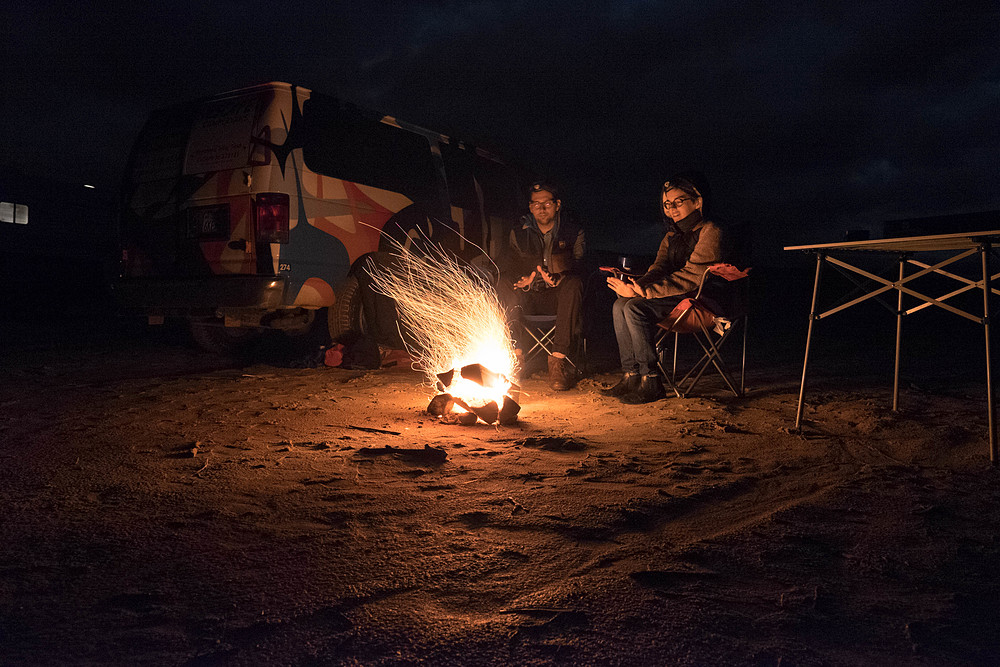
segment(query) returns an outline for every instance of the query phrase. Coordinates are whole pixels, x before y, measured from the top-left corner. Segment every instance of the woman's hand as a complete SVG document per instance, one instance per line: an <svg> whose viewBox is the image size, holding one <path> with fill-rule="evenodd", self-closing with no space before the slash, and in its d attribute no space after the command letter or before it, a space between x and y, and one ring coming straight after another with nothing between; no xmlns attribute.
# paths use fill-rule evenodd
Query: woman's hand
<svg viewBox="0 0 1000 667"><path fill-rule="evenodd" d="M619 297L630 298L639 296L643 296L634 281L627 283L618 278L612 276L607 278L607 284Z"/></svg>

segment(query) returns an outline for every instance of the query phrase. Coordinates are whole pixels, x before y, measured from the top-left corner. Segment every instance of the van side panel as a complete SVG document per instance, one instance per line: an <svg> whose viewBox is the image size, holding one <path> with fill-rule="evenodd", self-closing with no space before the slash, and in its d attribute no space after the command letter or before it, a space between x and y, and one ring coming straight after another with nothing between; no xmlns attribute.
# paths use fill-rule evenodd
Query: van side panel
<svg viewBox="0 0 1000 667"><path fill-rule="evenodd" d="M345 279L354 263L362 256L378 248L381 229L394 214L412 203L407 197L393 192L364 186L312 171L305 164L303 149L311 138L303 125L302 106L310 96L310 92L298 87L275 92L254 130L255 160L265 163L252 168L253 190L290 193L290 236L288 245L271 244L272 267L276 274L287 279L290 306L319 307L332 305L335 290Z"/></svg>

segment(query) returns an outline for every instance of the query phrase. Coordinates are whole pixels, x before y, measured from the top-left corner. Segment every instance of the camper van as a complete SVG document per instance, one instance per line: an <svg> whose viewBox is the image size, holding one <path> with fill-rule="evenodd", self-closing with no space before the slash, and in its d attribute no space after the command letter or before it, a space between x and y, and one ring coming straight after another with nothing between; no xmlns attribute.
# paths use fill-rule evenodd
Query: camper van
<svg viewBox="0 0 1000 667"><path fill-rule="evenodd" d="M269 327L294 335L325 328L333 338L362 327L356 270L370 253L419 240L438 243L475 267L488 272L504 233L523 210L522 179L516 170L488 151L291 84L276 81L152 112L135 143L125 175L121 220L122 274L113 286L123 310L143 315L154 325L171 316L187 319L196 342L212 351L233 352Z"/></svg>

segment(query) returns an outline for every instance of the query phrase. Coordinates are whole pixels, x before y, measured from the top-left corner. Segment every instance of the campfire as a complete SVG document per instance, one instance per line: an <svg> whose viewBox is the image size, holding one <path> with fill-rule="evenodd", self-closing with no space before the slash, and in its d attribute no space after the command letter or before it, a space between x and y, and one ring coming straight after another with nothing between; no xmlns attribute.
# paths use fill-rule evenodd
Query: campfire
<svg viewBox="0 0 1000 667"><path fill-rule="evenodd" d="M394 268L377 267L371 272L376 290L395 300L400 321L413 337L417 349L411 350L416 365L426 373L428 386L436 392L426 410L446 422L470 425L479 422L509 424L517 420L519 388L511 380L516 370L516 359L505 315L495 291L485 277L463 265L439 246L428 245L421 255L400 246L394 251Z"/></svg>
<svg viewBox="0 0 1000 667"><path fill-rule="evenodd" d="M519 388L504 377L494 373L480 364L472 364L461 368L457 377L454 370L439 374L436 387L439 392L431 401L427 408L428 413L439 416L445 421L452 421L467 425L475 424L479 420L488 423L510 424L516 421L520 407L511 394L518 393Z"/></svg>

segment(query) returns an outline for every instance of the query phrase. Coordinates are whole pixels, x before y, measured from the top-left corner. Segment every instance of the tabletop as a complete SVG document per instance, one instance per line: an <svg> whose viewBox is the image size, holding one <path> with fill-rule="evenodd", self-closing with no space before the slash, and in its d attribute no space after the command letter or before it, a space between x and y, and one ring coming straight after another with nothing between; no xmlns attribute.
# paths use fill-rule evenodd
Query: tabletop
<svg viewBox="0 0 1000 667"><path fill-rule="evenodd" d="M1000 243L1000 230L987 231L879 239L792 246L786 246L783 250L848 250L871 251L908 252L973 249L983 243Z"/></svg>

